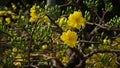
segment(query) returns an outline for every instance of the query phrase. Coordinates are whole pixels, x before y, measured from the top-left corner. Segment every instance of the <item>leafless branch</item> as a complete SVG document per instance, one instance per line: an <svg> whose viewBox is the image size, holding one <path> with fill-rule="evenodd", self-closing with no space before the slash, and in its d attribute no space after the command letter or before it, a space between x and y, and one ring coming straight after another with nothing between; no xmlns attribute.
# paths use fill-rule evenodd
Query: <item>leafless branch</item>
<svg viewBox="0 0 120 68"><path fill-rule="evenodd" d="M90 33L89 38L90 38L93 36L96 31L100 29L100 27L104 28L103 27L99 25L100 26L96 26ZM104 17L107 12L107 11L103 13L102 18L100 18L100 16L96 13L98 12L94 11L96 15L97 15L99 19L99 23L97 24L101 24L104 19ZM90 39L90 40L91 40L92 39Z"/></svg>
<svg viewBox="0 0 120 68"><path fill-rule="evenodd" d="M58 67L63 68L64 66L61 61L57 58L55 57L51 57L44 54L31 54L31 56L38 56L43 57L45 60L50 61L51 61L53 66L56 67Z"/></svg>
<svg viewBox="0 0 120 68"><path fill-rule="evenodd" d="M6 43L10 42L10 40L0 40L0 43Z"/></svg>
<svg viewBox="0 0 120 68"><path fill-rule="evenodd" d="M86 24L98 26L97 27L107 30L109 29L106 27L110 25L108 25L104 26L96 23L86 22ZM120 31L120 28L113 28L113 27L108 30L119 31Z"/></svg>
<svg viewBox="0 0 120 68"><path fill-rule="evenodd" d="M71 4L69 3L71 2L61 5L58 6L62 7L65 7Z"/></svg>
<svg viewBox="0 0 120 68"><path fill-rule="evenodd" d="M78 42L83 43L87 43L96 44L100 44L102 42L95 41L91 41L81 40Z"/></svg>
<svg viewBox="0 0 120 68"><path fill-rule="evenodd" d="M56 32L59 32L61 35L63 31L61 27L59 27L59 25L55 23L55 21L48 15L45 15L49 17L48 18L52 21L50 23L54 25L56 29L54 29L58 31Z"/></svg>
<svg viewBox="0 0 120 68"><path fill-rule="evenodd" d="M108 29L106 27L99 24L94 23L86 22L86 24L93 25L97 26L103 29Z"/></svg>

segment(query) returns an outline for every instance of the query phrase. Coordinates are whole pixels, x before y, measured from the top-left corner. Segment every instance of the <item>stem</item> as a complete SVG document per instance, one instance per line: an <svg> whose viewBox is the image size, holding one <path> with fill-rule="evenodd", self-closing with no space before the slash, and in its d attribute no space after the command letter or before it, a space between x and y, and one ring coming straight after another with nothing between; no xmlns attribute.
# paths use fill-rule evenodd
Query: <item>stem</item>
<svg viewBox="0 0 120 68"><path fill-rule="evenodd" d="M30 67L30 61L31 63L30 58L30 54L32 43L31 44L32 40L32 37L30 35L30 39L28 47L28 67Z"/></svg>

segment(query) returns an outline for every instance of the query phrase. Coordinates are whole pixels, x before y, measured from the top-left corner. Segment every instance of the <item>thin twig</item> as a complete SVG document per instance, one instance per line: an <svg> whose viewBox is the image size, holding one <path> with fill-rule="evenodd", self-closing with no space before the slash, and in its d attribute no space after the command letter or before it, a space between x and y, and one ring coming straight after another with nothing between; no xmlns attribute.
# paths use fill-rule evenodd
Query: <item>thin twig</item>
<svg viewBox="0 0 120 68"><path fill-rule="evenodd" d="M91 32L89 36L90 39L91 37L92 36L93 36L96 31L100 29L99 25L98 27L97 25ZM103 18L99 18L99 24L101 24L104 19L105 15L107 12L108 11L104 12L103 16L101 17ZM95 10L96 15L98 15L97 12ZM99 17L100 16L98 16L98 17Z"/></svg>
<svg viewBox="0 0 120 68"><path fill-rule="evenodd" d="M107 29L108 28L99 24L88 22L86 22L86 24L93 25L97 26L103 29Z"/></svg>
<svg viewBox="0 0 120 68"><path fill-rule="evenodd" d="M100 44L102 42L95 41L91 41L81 40L78 42L83 43L87 43L96 44Z"/></svg>
<svg viewBox="0 0 120 68"><path fill-rule="evenodd" d="M70 2L62 5L59 5L61 8L64 7L68 6L69 4L70 6Z"/></svg>
<svg viewBox="0 0 120 68"><path fill-rule="evenodd" d="M43 57L45 60L50 61L52 62L53 66L63 68L64 66L61 61L57 58L55 57L51 57L44 54L29 54L32 56L36 56Z"/></svg>
<svg viewBox="0 0 120 68"><path fill-rule="evenodd" d="M0 40L0 43L6 43L10 42L10 40Z"/></svg>
<svg viewBox="0 0 120 68"><path fill-rule="evenodd" d="M49 15L45 15L52 21L50 23L54 25L55 26L56 26L57 33L58 31L61 35L63 31L61 27L57 24L55 22Z"/></svg>
<svg viewBox="0 0 120 68"><path fill-rule="evenodd" d="M2 34L2 33L10 37L14 37L9 34L1 30L0 29L0 34Z"/></svg>
<svg viewBox="0 0 120 68"><path fill-rule="evenodd" d="M120 31L120 28L112 28L108 29L107 26L109 25L104 26L96 23L87 22L85 23L93 26L94 26L94 25L98 27L106 30L119 31Z"/></svg>

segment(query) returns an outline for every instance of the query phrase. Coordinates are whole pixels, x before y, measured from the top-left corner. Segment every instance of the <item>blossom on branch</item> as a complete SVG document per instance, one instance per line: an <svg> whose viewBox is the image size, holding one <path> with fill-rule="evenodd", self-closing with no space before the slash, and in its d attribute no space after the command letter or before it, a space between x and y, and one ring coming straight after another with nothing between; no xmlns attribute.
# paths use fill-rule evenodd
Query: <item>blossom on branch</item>
<svg viewBox="0 0 120 68"><path fill-rule="evenodd" d="M65 17L61 17L58 24L59 24L60 27L65 31L70 28L68 24L67 23L67 18Z"/></svg>
<svg viewBox="0 0 120 68"><path fill-rule="evenodd" d="M75 28L80 29L80 28L86 21L86 19L84 17L83 19L82 12L76 11L74 11L74 13L69 15L67 23L69 26Z"/></svg>
<svg viewBox="0 0 120 68"><path fill-rule="evenodd" d="M30 17L29 22L36 22L34 21L38 18L38 14L36 12L36 7L38 6L33 5L30 9Z"/></svg>
<svg viewBox="0 0 120 68"><path fill-rule="evenodd" d="M60 35L61 40L65 42L65 44L66 44L70 47L72 48L75 47L76 42L77 44L77 39L78 37L76 32L69 30L67 32L63 32L61 36Z"/></svg>

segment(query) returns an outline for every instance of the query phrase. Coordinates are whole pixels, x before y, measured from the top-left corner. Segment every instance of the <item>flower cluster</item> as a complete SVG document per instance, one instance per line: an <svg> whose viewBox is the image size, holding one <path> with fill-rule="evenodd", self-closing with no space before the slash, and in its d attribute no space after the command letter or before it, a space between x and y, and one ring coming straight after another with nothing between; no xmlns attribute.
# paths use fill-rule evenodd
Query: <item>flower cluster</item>
<svg viewBox="0 0 120 68"><path fill-rule="evenodd" d="M83 19L82 12L76 11L74 13L69 15L68 20L67 22L69 26L75 28L80 29L80 28L86 21L86 19L84 17Z"/></svg>
<svg viewBox="0 0 120 68"><path fill-rule="evenodd" d="M67 23L67 18L66 17L62 17L59 19L59 23L58 23L61 28L66 31L68 28L69 30L69 27Z"/></svg>
<svg viewBox="0 0 120 68"><path fill-rule="evenodd" d="M76 11L74 13L69 15L68 20L64 17L60 19L59 23L59 27L60 25L64 31L64 29L69 29L70 27L80 29L80 28L86 21L86 20L84 17L83 19L82 12ZM66 43L64 44L66 44L70 47L72 48L75 47L76 42L77 44L77 39L78 37L76 32L69 30L67 32L63 32L60 38L62 38L60 39ZM65 20L67 20L66 23L67 24L64 24ZM62 25L65 25L65 27L62 27ZM69 28L66 28L67 27Z"/></svg>
<svg viewBox="0 0 120 68"><path fill-rule="evenodd" d="M16 66L21 66L21 61L23 61L21 54L19 54L15 57L16 59L17 60L14 62L12 63Z"/></svg>
<svg viewBox="0 0 120 68"><path fill-rule="evenodd" d="M29 22L33 22L38 18L38 14L36 12L36 8L39 8L39 6L33 5L30 10L30 16L31 16L29 20Z"/></svg>
<svg viewBox="0 0 120 68"><path fill-rule="evenodd" d="M14 11L15 10L16 10L17 7L16 6L14 3L11 3L11 5Z"/></svg>
<svg viewBox="0 0 120 68"><path fill-rule="evenodd" d="M42 49L47 49L48 45L44 44L46 45L42 45Z"/></svg>
<svg viewBox="0 0 120 68"><path fill-rule="evenodd" d="M59 58L62 63L66 63L70 60L68 60L68 56L66 54L65 56L66 50L60 50L62 51L58 51L56 54L56 57Z"/></svg>
<svg viewBox="0 0 120 68"><path fill-rule="evenodd" d="M72 48L75 47L76 42L77 44L77 39L78 37L76 32L69 30L67 32L63 32L61 36L60 35L61 40L65 42L68 46Z"/></svg>
<svg viewBox="0 0 120 68"><path fill-rule="evenodd" d="M44 20L42 21L50 23L51 22L49 18L46 16L43 17Z"/></svg>
<svg viewBox="0 0 120 68"><path fill-rule="evenodd" d="M11 22L11 18L14 19L16 18L15 13L11 12L13 11L7 10L1 10L0 13L0 17L1 15L0 20L1 23L5 20L6 23L4 24L9 25ZM3 16L7 17L5 18L1 17ZM12 18L9 17L10 15L11 17Z"/></svg>
<svg viewBox="0 0 120 68"><path fill-rule="evenodd" d="M110 39L106 39L106 37L103 41L103 45L104 44L110 45L111 41Z"/></svg>
<svg viewBox="0 0 120 68"><path fill-rule="evenodd" d="M11 20L8 16L6 19L5 17L6 24L10 24Z"/></svg>

